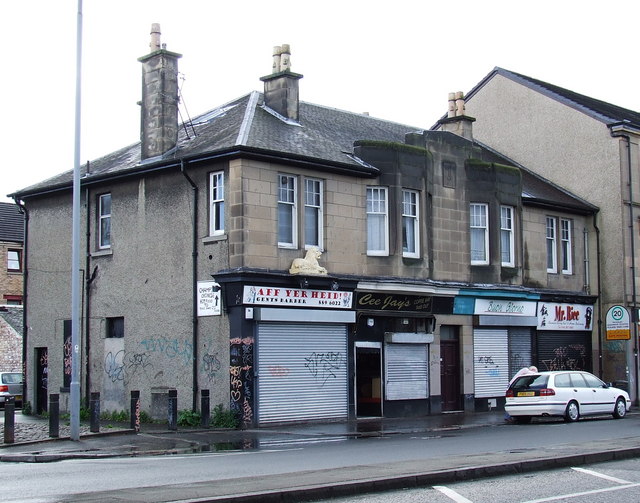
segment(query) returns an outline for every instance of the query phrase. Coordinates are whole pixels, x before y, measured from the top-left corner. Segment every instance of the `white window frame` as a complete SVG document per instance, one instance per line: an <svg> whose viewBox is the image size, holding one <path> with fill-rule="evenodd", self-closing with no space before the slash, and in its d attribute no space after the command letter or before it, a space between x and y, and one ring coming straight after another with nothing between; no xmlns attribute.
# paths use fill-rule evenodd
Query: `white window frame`
<svg viewBox="0 0 640 503"><path fill-rule="evenodd" d="M388 187L372 186L366 188L367 239L367 256L389 256L389 228L388 205ZM381 220L381 229L384 235L378 240L382 242L382 248L373 248L372 236L370 226L374 223L380 224ZM374 201L373 195L379 195Z"/></svg>
<svg viewBox="0 0 640 503"><path fill-rule="evenodd" d="M419 192L413 190L403 189L402 194L402 241L403 257L412 258L420 258L420 207ZM412 229L413 238L410 244L408 239L407 226ZM409 250L412 246L413 251Z"/></svg>
<svg viewBox="0 0 640 503"><path fill-rule="evenodd" d="M209 235L214 236L223 235L224 233L225 206L224 201L225 197L224 190L224 172L222 171L210 173L209 182Z"/></svg>
<svg viewBox="0 0 640 503"><path fill-rule="evenodd" d="M511 206L501 205L500 210L500 227L501 265L505 267L515 267L515 226L514 224L515 208ZM508 257L504 257L506 253L508 253Z"/></svg>
<svg viewBox="0 0 640 503"><path fill-rule="evenodd" d="M324 185L322 180L313 178L304 178L304 242L305 249L316 246L323 251L323 243L324 239L323 232L324 225L323 221L324 217L323 195L324 191ZM313 220L309 216L314 215L317 226L314 230L310 225ZM308 237L311 232L318 243L310 243ZM311 184L313 190L309 190Z"/></svg>
<svg viewBox="0 0 640 503"><path fill-rule="evenodd" d="M98 196L98 248L102 250L111 249L111 228L112 202L111 193L106 193ZM108 234L108 239L103 233L103 222L107 222L109 231ZM109 211L108 214L104 208L104 202L107 197L109 200Z"/></svg>
<svg viewBox="0 0 640 503"><path fill-rule="evenodd" d="M557 273L557 222L556 218L547 216L546 219L546 239L547 261L547 273Z"/></svg>
<svg viewBox="0 0 640 503"><path fill-rule="evenodd" d="M279 173L278 176L277 190L278 206L277 212L278 218L278 247L285 248L293 249L297 248L298 244L297 192L297 177L293 175ZM281 217L285 212L291 220L291 232L290 239L285 241L281 240L282 236L280 231ZM287 187L282 186L286 180Z"/></svg>
<svg viewBox="0 0 640 503"><path fill-rule="evenodd" d="M22 251L17 249L7 249L7 272L22 272Z"/></svg>
<svg viewBox="0 0 640 503"><path fill-rule="evenodd" d="M489 265L489 208L487 203L470 203L470 247L471 265ZM482 259L474 259L472 246L473 240L471 235L475 231L479 230L483 232L484 256ZM476 213L475 209L482 209L481 213Z"/></svg>
<svg viewBox="0 0 640 503"><path fill-rule="evenodd" d="M560 236L562 267L562 274L572 274L572 239L571 235L572 227L572 221L568 219L560 218Z"/></svg>

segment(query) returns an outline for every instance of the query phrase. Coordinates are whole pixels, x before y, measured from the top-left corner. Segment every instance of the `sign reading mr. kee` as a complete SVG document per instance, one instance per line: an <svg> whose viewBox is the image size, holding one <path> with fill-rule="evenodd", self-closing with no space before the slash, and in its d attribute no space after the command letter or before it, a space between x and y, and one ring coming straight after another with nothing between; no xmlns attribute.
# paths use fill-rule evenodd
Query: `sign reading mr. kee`
<svg viewBox="0 0 640 503"><path fill-rule="evenodd" d="M592 330L593 307L589 305L549 303L545 302L538 302L538 317L537 330L572 330L581 331Z"/></svg>
<svg viewBox="0 0 640 503"><path fill-rule="evenodd" d="M243 303L257 305L283 305L290 306L350 309L352 305L353 292L317 290L301 289L282 287L250 286L244 286L243 295Z"/></svg>

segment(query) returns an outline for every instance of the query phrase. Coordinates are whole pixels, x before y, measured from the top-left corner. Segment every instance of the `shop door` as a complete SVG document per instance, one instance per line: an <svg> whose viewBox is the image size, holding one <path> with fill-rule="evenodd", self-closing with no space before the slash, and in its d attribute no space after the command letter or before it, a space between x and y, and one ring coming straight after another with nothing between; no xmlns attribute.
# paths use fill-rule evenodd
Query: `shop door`
<svg viewBox="0 0 640 503"><path fill-rule="evenodd" d="M378 417L382 416L382 398L381 361L381 345L378 343L356 343L355 353L355 365L356 383L355 387L356 399L356 415L361 417L365 416L370 417Z"/></svg>
<svg viewBox="0 0 640 503"><path fill-rule="evenodd" d="M35 406L34 410L38 415L48 410L48 359L48 350L45 346L44 348L36 348L36 366L35 395Z"/></svg>
<svg viewBox="0 0 640 503"><path fill-rule="evenodd" d="M460 381L459 346L457 340L443 340L440 347L441 355L441 389L442 411L449 411L460 410Z"/></svg>

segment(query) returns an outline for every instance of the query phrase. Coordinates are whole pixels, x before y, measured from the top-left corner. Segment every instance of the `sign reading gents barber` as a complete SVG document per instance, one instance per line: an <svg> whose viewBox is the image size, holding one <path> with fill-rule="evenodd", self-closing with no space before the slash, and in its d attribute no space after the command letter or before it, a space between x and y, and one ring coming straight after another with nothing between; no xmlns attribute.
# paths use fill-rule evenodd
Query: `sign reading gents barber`
<svg viewBox="0 0 640 503"><path fill-rule="evenodd" d="M254 286L244 286L243 293L243 303L255 305L277 305L295 307L331 308L350 309L352 305L353 292L303 289L281 287Z"/></svg>

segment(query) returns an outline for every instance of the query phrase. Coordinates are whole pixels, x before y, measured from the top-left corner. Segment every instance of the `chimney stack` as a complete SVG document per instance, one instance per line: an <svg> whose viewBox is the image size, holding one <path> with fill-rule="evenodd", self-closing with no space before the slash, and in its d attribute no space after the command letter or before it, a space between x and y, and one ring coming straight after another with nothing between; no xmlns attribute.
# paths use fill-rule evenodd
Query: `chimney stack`
<svg viewBox="0 0 640 503"><path fill-rule="evenodd" d="M141 154L142 160L162 155L175 147L177 143L178 125L178 60L182 55L166 50L160 39L161 33L159 24L153 23L151 29L150 53L138 59L142 64L141 136L142 149Z"/></svg>
<svg viewBox="0 0 640 503"><path fill-rule="evenodd" d="M299 114L299 80L304 76L291 72L290 47L287 43L282 45L274 47L273 57L272 74L261 78L264 83L264 95L265 105L284 117L298 122Z"/></svg>
<svg viewBox="0 0 640 503"><path fill-rule="evenodd" d="M448 107L447 118L439 120L438 123L441 127L443 131L448 131L463 137L469 140L473 140L472 129L472 124L477 119L465 115L465 101L463 92L449 93L448 100Z"/></svg>

